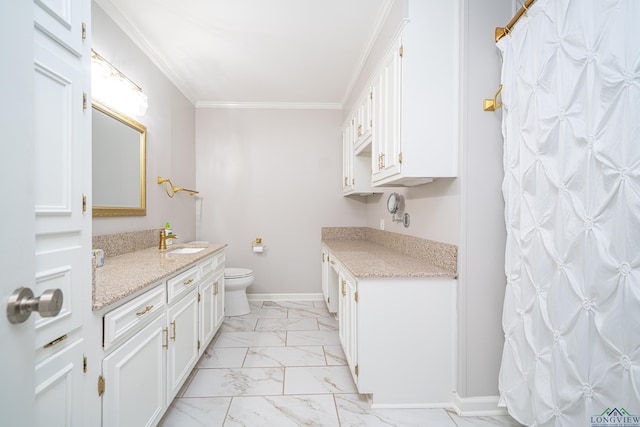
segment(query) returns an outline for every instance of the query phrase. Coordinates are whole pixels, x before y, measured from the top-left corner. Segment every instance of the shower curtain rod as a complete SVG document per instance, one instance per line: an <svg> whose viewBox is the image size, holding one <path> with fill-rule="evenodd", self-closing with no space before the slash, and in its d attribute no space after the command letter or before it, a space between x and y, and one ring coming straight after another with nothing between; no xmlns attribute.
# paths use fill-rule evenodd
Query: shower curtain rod
<svg viewBox="0 0 640 427"><path fill-rule="evenodd" d="M526 0L522 6L519 10L511 20L505 27L496 27L495 32L495 41L496 43L503 37L509 33L513 27L521 17L524 13L525 16L529 7L533 4L535 0Z"/></svg>

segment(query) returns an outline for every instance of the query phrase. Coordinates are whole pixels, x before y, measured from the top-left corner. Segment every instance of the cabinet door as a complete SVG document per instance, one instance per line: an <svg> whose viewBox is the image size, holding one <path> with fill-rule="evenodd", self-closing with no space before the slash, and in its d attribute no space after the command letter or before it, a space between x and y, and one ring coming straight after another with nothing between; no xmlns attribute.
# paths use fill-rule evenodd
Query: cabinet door
<svg viewBox="0 0 640 427"><path fill-rule="evenodd" d="M205 350L208 343L215 333L215 311L216 307L215 286L214 287L215 279L213 276L207 276L199 286L199 304L200 306L199 311L200 321L199 338L201 345L199 349L200 356Z"/></svg>
<svg viewBox="0 0 640 427"><path fill-rule="evenodd" d="M374 183L401 172L401 162L400 158L401 148L401 93L402 83L401 79L402 73L402 43L401 38L394 46L384 59L380 72L374 81L373 96L373 135L372 158L372 171Z"/></svg>
<svg viewBox="0 0 640 427"><path fill-rule="evenodd" d="M215 321L214 325L214 334L220 327L224 321L224 297L225 299L224 291L224 264L221 270L217 273L214 284L215 306L214 317Z"/></svg>
<svg viewBox="0 0 640 427"><path fill-rule="evenodd" d="M348 193L352 191L353 187L353 123L353 119L345 128L343 132L343 179L342 183L343 189L343 193Z"/></svg>
<svg viewBox="0 0 640 427"><path fill-rule="evenodd" d="M346 336L348 329L348 323L347 319L348 311L345 286L346 282L341 272L338 274L339 290L339 297L338 318L339 328L338 326L339 339L344 351L346 352Z"/></svg>
<svg viewBox="0 0 640 427"><path fill-rule="evenodd" d="M183 298L168 308L167 319L169 334L169 344L167 358L167 402L170 403L177 393L198 359L199 354L198 345L199 335L198 290L196 287Z"/></svg>
<svg viewBox="0 0 640 427"><path fill-rule="evenodd" d="M347 276L345 276L345 297L345 308L346 314L345 319L346 323L345 334L345 341L344 348L347 362L352 374L355 383L357 384L358 367L357 330L358 323L357 320L357 298L356 282Z"/></svg>
<svg viewBox="0 0 640 427"><path fill-rule="evenodd" d="M356 281L346 274L342 272L339 275L340 288L339 319L339 337L351 372L354 380L357 385L357 308Z"/></svg>
<svg viewBox="0 0 640 427"><path fill-rule="evenodd" d="M322 248L321 253L321 258L322 262L321 267L321 281L323 298L328 308L330 307L329 286L328 278L329 272L329 262L328 253L326 249Z"/></svg>
<svg viewBox="0 0 640 427"><path fill-rule="evenodd" d="M372 126L373 118L372 120L373 106L373 93L372 88L369 88L369 92L365 95L365 99L361 107L362 111L362 121L361 119L362 133L361 138L366 145L366 141L371 137L372 133Z"/></svg>
<svg viewBox="0 0 640 427"><path fill-rule="evenodd" d="M354 131L354 152L357 154L364 149L366 145L370 142L371 135L372 115L372 92L370 88L369 89L360 100L356 108Z"/></svg>
<svg viewBox="0 0 640 427"><path fill-rule="evenodd" d="M220 292L223 286L224 269L220 269L205 279L200 285L200 332L199 337L201 345L199 351L200 356L205 351L207 346L215 334L224 319L224 310L223 305L224 295Z"/></svg>
<svg viewBox="0 0 640 427"><path fill-rule="evenodd" d="M164 348L168 339L168 332L165 327L165 316L160 316L103 360L103 374L105 381L105 391L103 397L103 426L108 427L115 426L124 427L155 426L159 421L164 411L166 392L166 352Z"/></svg>
<svg viewBox="0 0 640 427"><path fill-rule="evenodd" d="M335 261L331 259L331 254L324 246L321 253L322 261L321 269L322 275L322 291L324 300L330 313L335 313L338 311L339 301L337 280L337 276L334 270L332 269L331 264L335 265Z"/></svg>

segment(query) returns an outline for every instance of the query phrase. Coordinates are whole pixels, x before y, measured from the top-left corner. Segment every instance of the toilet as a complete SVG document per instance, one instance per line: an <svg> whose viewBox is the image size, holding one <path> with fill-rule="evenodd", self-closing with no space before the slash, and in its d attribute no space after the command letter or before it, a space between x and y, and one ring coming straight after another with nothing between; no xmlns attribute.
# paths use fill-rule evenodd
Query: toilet
<svg viewBox="0 0 640 427"><path fill-rule="evenodd" d="M251 269L239 268L225 268L224 273L225 280L224 285L225 295L224 293L225 311L225 316L240 316L250 313L250 308L246 293L246 288L253 283L254 279L253 271Z"/></svg>

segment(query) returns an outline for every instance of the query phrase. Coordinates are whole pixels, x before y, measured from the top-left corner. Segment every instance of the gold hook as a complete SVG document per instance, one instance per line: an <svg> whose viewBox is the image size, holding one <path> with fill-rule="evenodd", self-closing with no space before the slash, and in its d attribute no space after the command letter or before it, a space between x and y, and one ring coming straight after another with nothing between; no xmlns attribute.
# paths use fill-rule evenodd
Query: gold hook
<svg viewBox="0 0 640 427"><path fill-rule="evenodd" d="M483 105L483 110L486 111L494 111L502 106L502 102L497 100L498 95L500 94L503 88L504 87L501 83L498 89L493 98L494 99L485 99Z"/></svg>

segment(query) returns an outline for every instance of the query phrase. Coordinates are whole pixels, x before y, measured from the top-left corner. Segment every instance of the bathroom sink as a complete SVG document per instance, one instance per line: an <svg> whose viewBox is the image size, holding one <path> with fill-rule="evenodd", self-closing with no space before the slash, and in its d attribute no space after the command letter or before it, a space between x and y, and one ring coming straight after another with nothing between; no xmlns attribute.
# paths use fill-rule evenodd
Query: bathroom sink
<svg viewBox="0 0 640 427"><path fill-rule="evenodd" d="M207 248L201 247L185 247L181 248L175 249L167 253L170 254L192 254L200 252L206 249Z"/></svg>

